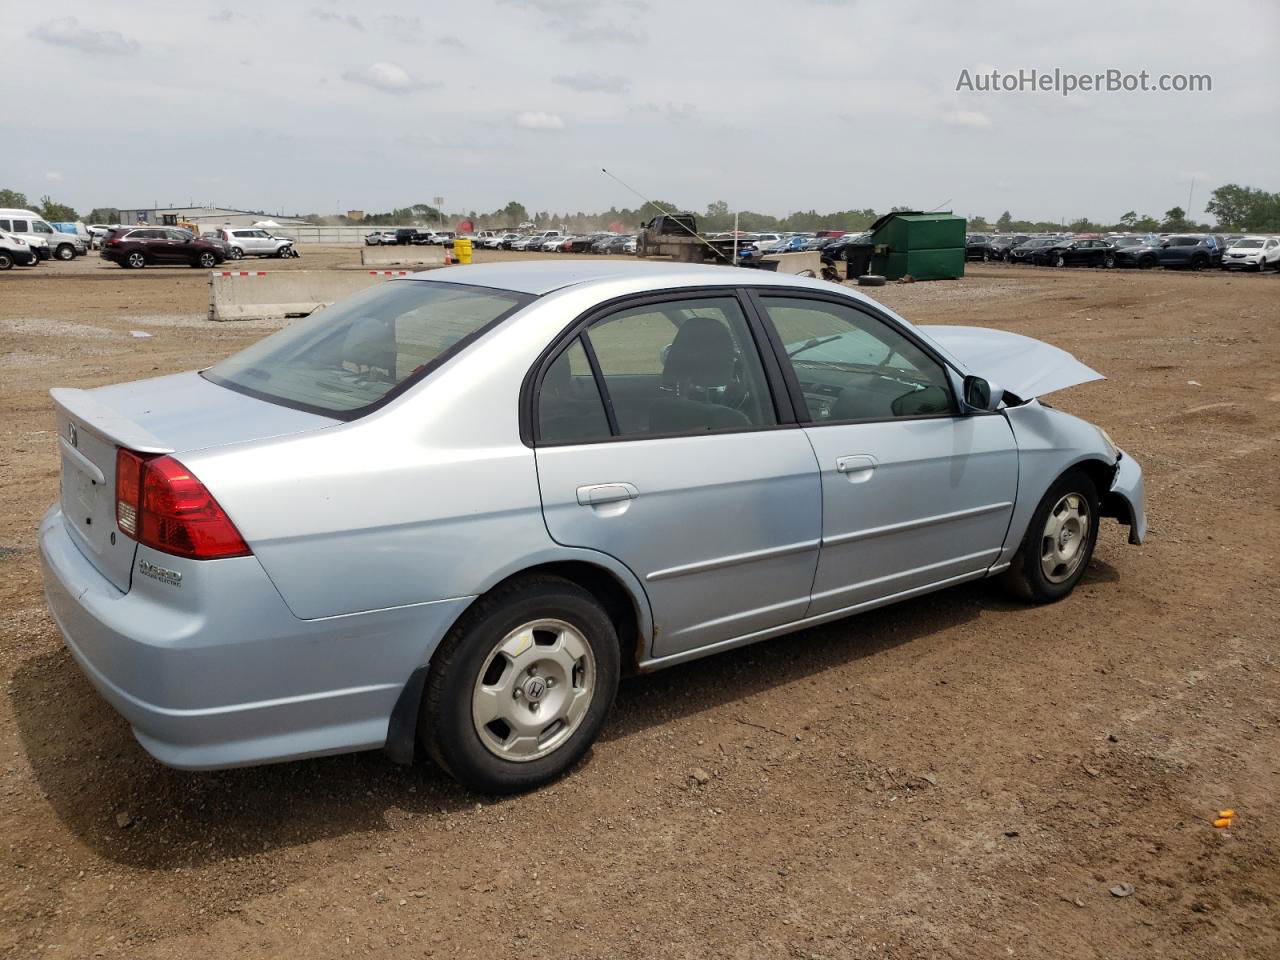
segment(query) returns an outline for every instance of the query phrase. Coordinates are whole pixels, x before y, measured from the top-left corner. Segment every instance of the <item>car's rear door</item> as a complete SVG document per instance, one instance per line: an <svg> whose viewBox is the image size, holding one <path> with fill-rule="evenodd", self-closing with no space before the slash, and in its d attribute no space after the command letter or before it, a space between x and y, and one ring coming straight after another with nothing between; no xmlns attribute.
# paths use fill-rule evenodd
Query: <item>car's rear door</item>
<svg viewBox="0 0 1280 960"><path fill-rule="evenodd" d="M620 305L585 321L554 357L549 357L536 377L535 444L544 515L550 534L558 543L605 552L627 565L645 586L656 625L651 657L671 657L790 623L805 616L818 555L821 509L817 467L808 439L794 423L787 399L776 406L769 379L777 376L776 358L760 351L759 334L737 294L723 290L679 294Z"/></svg>
<svg viewBox="0 0 1280 960"><path fill-rule="evenodd" d="M755 299L778 335L775 343L820 467L823 500L822 547L808 616L815 616L910 595L936 586L984 575L1003 549L1016 494L1019 461L1009 422L1000 414L959 415L951 375L929 346L901 325L867 307L816 293L773 293L761 289Z"/></svg>

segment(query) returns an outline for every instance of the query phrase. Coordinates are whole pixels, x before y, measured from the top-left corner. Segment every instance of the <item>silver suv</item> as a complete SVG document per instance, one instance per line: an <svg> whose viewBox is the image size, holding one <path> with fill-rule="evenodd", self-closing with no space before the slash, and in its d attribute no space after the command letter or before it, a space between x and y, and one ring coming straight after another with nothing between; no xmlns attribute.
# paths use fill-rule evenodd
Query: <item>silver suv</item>
<svg viewBox="0 0 1280 960"><path fill-rule="evenodd" d="M217 231L218 237L228 246L228 256L233 260L239 260L246 256L277 257L287 257L292 254L293 240L275 237L262 228L250 227L224 227Z"/></svg>

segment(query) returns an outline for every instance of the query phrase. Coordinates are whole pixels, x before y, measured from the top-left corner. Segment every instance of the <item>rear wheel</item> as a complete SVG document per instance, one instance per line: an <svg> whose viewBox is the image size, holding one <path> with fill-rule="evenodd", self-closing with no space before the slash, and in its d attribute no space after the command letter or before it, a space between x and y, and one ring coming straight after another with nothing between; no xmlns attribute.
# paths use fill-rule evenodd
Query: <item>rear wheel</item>
<svg viewBox="0 0 1280 960"><path fill-rule="evenodd" d="M620 648L612 621L590 593L559 577L539 576L512 582L476 602L445 639L434 656L420 711L419 740L436 762L467 787L488 793L513 793L538 787L561 775L585 754L600 732L615 695L620 671Z"/></svg>
<svg viewBox="0 0 1280 960"><path fill-rule="evenodd" d="M1089 475L1082 470L1072 470L1057 480L1045 495L1034 513L1021 546L1004 578L1006 585L1017 595L1037 603L1053 602L1070 594L1088 566L1095 545L1099 519L1099 506L1096 488Z"/></svg>
<svg viewBox="0 0 1280 960"><path fill-rule="evenodd" d="M232 246L229 251L229 255L231 260L239 260L243 258L244 254L242 249L238 247Z"/></svg>
<svg viewBox="0 0 1280 960"><path fill-rule="evenodd" d="M1190 266L1193 271L1202 271L1209 263L1208 258L1202 256L1198 256L1191 259Z"/></svg>
<svg viewBox="0 0 1280 960"><path fill-rule="evenodd" d="M1103 261L1103 267L1107 269L1115 268L1116 263L1115 256L1112 254L1107 254Z"/></svg>
<svg viewBox="0 0 1280 960"><path fill-rule="evenodd" d="M128 254L125 258L123 262L127 268L136 269L143 268L146 264L146 258L141 252L135 251Z"/></svg>

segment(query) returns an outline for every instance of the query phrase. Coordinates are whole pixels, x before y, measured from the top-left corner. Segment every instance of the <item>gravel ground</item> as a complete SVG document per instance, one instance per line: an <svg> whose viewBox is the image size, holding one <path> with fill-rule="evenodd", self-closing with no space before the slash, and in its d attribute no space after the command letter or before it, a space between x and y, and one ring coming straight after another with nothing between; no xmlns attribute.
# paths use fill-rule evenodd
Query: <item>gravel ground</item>
<svg viewBox="0 0 1280 960"><path fill-rule="evenodd" d="M613 718L596 750L565 779L532 795L498 800L468 795L425 762L401 769L374 753L219 773L178 773L152 762L73 664L43 606L33 532L58 487L48 386L92 386L202 366L258 338L277 324L208 324L205 273L180 267L128 272L91 258L0 275L0 683L0 956L174 958L205 956L639 958L1057 957L1268 958L1280 956L1278 587L1275 575L1280 520L1280 277L976 266L963 281L893 285L868 292L914 321L1002 326L1061 345L1111 378L1052 396L1052 403L1103 425L1147 469L1150 542L1137 549L1109 522L1084 582L1068 601L1037 609L1009 601L987 584L970 585L624 683ZM358 250L324 249L246 269L314 269L356 264ZM1209 821L1224 806L1236 809L1234 826L1216 831Z"/></svg>

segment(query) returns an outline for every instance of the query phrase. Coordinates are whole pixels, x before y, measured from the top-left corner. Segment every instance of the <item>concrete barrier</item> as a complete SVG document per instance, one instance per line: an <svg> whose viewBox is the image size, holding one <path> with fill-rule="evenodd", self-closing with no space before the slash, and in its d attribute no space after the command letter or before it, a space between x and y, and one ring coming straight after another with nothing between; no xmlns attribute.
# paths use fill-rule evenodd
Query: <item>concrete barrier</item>
<svg viewBox="0 0 1280 960"><path fill-rule="evenodd" d="M768 255L762 258L766 261L777 261L776 272L781 274L802 275L814 277L821 277L821 254L816 251Z"/></svg>
<svg viewBox="0 0 1280 960"><path fill-rule="evenodd" d="M323 271L278 270L274 271L215 271L210 274L209 319L214 321L268 319L304 316L366 288L395 276L405 276L414 271L400 270L372 271Z"/></svg>
<svg viewBox="0 0 1280 960"><path fill-rule="evenodd" d="M445 263L445 247L409 245L365 247L361 250L361 265L376 266L404 265L411 266L439 266Z"/></svg>

